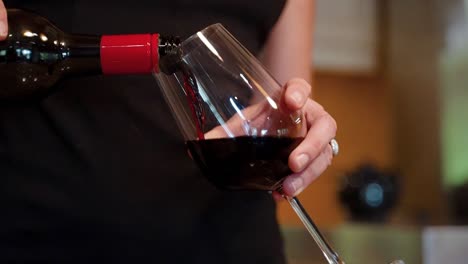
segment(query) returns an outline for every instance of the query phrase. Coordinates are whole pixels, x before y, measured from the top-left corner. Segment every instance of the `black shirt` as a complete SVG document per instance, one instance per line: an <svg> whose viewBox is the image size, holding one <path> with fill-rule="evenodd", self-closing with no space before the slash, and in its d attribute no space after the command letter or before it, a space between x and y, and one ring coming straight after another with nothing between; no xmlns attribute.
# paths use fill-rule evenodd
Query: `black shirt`
<svg viewBox="0 0 468 264"><path fill-rule="evenodd" d="M208 183L187 155L183 140L155 81L152 76L97 76L62 80L57 86L55 94L26 106L0 106L0 263L55 263L85 262L122 263L284 263L284 258L279 230L275 217L275 205L269 194L261 192L220 192ZM235 1L204 0L200 1L181 0L159 1L142 0L126 1L83 0L65 1L7 1L5 6L25 8L47 17L66 32L90 34L115 34L155 32L186 37L211 24L220 22L254 53L259 51L283 6L283 0Z"/></svg>

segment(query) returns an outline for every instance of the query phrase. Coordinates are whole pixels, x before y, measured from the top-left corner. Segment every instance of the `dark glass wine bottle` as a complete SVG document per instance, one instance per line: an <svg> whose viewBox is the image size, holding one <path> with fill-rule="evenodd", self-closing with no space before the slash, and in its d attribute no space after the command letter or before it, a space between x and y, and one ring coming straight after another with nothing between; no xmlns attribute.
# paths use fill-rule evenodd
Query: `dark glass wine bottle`
<svg viewBox="0 0 468 264"><path fill-rule="evenodd" d="M160 70L160 63L165 56L170 57L177 52L180 41L177 37L167 37L156 34L110 35L97 36L67 34L45 18L27 11L16 9L7 9L9 33L5 41L0 41L0 101L14 101L47 94L58 80L69 76L99 74L148 74ZM161 67L163 70L169 67Z"/></svg>

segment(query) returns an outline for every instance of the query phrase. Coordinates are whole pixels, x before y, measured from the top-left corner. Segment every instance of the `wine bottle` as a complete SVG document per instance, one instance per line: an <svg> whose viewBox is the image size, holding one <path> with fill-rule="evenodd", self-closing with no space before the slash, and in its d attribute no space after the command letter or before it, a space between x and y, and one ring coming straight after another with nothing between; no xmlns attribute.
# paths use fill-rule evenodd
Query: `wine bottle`
<svg viewBox="0 0 468 264"><path fill-rule="evenodd" d="M45 18L33 13L18 9L8 9L9 34L5 40L0 42L0 101L14 101L47 94L59 79L79 75L108 74L148 74L171 68L169 66L159 68L165 56L172 61L176 56L180 41L177 37L165 36L158 34L106 35L99 36L67 34Z"/></svg>

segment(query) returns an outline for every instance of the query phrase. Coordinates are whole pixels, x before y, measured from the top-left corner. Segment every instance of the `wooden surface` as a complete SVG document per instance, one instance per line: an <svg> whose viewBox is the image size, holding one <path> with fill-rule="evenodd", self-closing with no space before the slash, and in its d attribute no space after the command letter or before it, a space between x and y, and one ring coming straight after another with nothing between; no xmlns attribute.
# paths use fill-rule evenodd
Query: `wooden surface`
<svg viewBox="0 0 468 264"><path fill-rule="evenodd" d="M420 229L409 227L398 226L376 225L346 224L333 229L324 230L324 235L332 246L347 264L386 264L398 259L404 260L408 264L422 264L422 233ZM327 263L318 247L312 239L303 228L283 228L283 235L285 242L285 248L289 264L322 264Z"/></svg>

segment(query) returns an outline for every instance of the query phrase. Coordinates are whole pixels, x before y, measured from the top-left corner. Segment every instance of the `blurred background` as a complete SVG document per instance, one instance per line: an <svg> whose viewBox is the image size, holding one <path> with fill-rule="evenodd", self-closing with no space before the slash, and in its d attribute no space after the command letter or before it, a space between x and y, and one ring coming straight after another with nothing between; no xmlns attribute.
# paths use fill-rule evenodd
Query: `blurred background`
<svg viewBox="0 0 468 264"><path fill-rule="evenodd" d="M316 0L316 10L313 63L315 68L313 85L314 91L313 97L327 109L337 121L340 152L324 175L300 195L303 205L347 263L388 263L398 257L409 263L467 263L462 250L468 251L468 212L468 0ZM282 226L290 263L326 263L313 241L307 234L297 217L285 202L279 205L278 218Z"/></svg>

